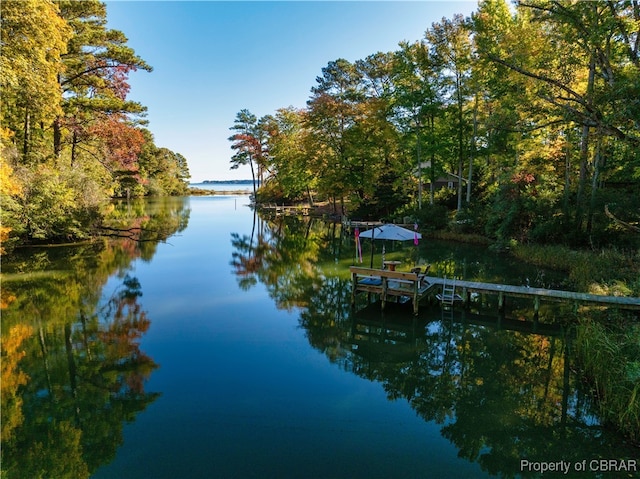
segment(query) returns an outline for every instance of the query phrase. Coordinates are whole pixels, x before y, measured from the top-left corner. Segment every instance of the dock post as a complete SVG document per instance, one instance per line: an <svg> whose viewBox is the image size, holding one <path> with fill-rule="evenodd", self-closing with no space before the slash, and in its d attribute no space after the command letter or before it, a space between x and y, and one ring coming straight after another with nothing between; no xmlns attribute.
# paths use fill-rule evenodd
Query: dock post
<svg viewBox="0 0 640 479"><path fill-rule="evenodd" d="M352 273L352 285L351 304L352 308L355 308L356 303L356 299L357 279L357 275L356 273Z"/></svg>
<svg viewBox="0 0 640 479"><path fill-rule="evenodd" d="M386 302L387 290L387 278L383 276L382 278L382 282L381 303L381 307L382 311L384 311Z"/></svg>
<svg viewBox="0 0 640 479"><path fill-rule="evenodd" d="M505 303L504 293L501 291L500 290L498 297L498 308L499 312L503 312L504 311Z"/></svg>

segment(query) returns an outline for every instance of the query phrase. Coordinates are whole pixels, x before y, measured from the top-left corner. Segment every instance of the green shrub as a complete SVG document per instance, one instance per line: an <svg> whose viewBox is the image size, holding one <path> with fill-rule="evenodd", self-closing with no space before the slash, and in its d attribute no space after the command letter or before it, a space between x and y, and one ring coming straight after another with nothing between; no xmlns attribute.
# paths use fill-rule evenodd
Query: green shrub
<svg viewBox="0 0 640 479"><path fill-rule="evenodd" d="M21 177L21 181L25 186L19 210L20 219L24 225L23 236L30 240L62 239L67 240L85 238L89 236L91 228L101 218L102 210L108 199L104 194L104 190L81 170L63 169L43 165L37 169L24 169L18 170Z"/></svg>
<svg viewBox="0 0 640 479"><path fill-rule="evenodd" d="M634 442L640 441L640 325L616 313L615 316L607 318L606 326L604 320L590 317L582 319L581 323L577 328L577 335L575 345L576 361L587 383L591 386L597 400L598 413L603 420L612 424Z"/></svg>
<svg viewBox="0 0 640 479"><path fill-rule="evenodd" d="M427 232L444 230L448 228L449 220L449 211L445 206L438 204L431 205L427 204L428 205L423 205L422 209L415 212L415 216L417 219L421 231Z"/></svg>

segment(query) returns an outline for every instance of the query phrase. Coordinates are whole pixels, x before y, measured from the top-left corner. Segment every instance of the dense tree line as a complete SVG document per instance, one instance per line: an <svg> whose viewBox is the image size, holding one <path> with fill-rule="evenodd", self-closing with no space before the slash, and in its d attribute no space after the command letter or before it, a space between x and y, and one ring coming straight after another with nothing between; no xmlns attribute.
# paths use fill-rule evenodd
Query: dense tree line
<svg viewBox="0 0 640 479"><path fill-rule="evenodd" d="M421 219L424 227L444 222L487 235L503 245L513 240L597 245L617 241L624 245L638 237L640 212L640 8L637 0L589 2L536 0L521 1L511 6L504 0L482 0L470 19L457 15L433 24L419 41L400 43L397 51L373 54L354 63L341 59L330 62L316 80L305 109L285 108L259 119L245 109L237 115L231 140L236 151L232 165L251 164L254 176L265 180L258 196L271 201L329 199L338 213L361 218L396 218L411 215ZM449 187L437 188L443 178Z"/></svg>
<svg viewBox="0 0 640 479"><path fill-rule="evenodd" d="M2 192L2 240L5 245L23 241L83 238L101 223L108 201L115 196L139 196L153 194L184 194L187 190L188 167L184 156L156 146L152 135L144 126L145 106L127 99L129 91L128 75L135 70L152 71L151 67L130 48L123 33L106 27L106 5L96 0L8 0L2 3L1 20L2 46L0 88L2 103L0 139Z"/></svg>

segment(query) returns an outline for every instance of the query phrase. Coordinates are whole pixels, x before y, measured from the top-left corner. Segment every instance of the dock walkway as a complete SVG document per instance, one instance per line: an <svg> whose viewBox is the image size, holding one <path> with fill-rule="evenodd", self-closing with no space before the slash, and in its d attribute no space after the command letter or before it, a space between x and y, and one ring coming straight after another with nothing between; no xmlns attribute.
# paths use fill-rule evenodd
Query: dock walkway
<svg viewBox="0 0 640 479"><path fill-rule="evenodd" d="M532 298L534 302L534 311L538 313L541 300L564 301L572 302L577 305L583 303L614 307L631 310L640 310L640 298L634 297L609 296L567 291L531 287L458 280L421 275L411 272L405 272L366 268L351 266L350 270L352 277L352 306L354 306L357 293L365 292L380 295L383 310L388 299L404 297L412 301L414 314L418 313L419 302L432 293L441 292L445 285L449 286L454 285L453 294L460 297L464 303L469 304L471 293L497 294L498 298L498 309L503 311L506 297Z"/></svg>
<svg viewBox="0 0 640 479"><path fill-rule="evenodd" d="M287 215L296 215L309 216L311 208L308 204L294 205L286 205L268 204L264 204L260 206L260 210L266 212L275 213L276 216Z"/></svg>
<svg viewBox="0 0 640 479"><path fill-rule="evenodd" d="M535 311L538 311L541 299L560 301L570 301L578 303L596 304L619 307L625 309L640 310L640 298L634 297L607 296L576 292L499 284L460 280L455 279L455 289L460 291L463 301L468 302L470 292L497 294L499 307L503 308L505 296L529 298L533 298ZM441 288L445 282L450 285L453 280L429 276L425 278L429 283Z"/></svg>

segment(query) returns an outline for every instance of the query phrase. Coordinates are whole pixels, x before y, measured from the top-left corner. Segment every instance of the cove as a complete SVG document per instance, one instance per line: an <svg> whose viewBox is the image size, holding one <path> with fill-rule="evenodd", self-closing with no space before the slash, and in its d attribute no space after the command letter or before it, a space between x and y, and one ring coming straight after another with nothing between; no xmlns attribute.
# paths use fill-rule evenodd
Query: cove
<svg viewBox="0 0 640 479"><path fill-rule="evenodd" d="M353 238L337 224L304 218L256 218L245 195L139 200L118 205L115 215L119 225L142 225L146 235L139 242L118 238L84 245L24 249L3 263L2 347L17 343L14 365L3 358L3 472L9 477L176 478L277 478L538 477L536 471L522 470L523 464L569 464L568 477L598 477L599 471L577 471L570 467L600 459L632 460L638 452L601 424L571 365L572 315L560 305L548 305L540 311L541 330L529 329L530 305L513 302L501 322L490 303L465 312L444 312L436 305L423 307L416 319L405 305L391 305L383 315L377 304L360 304L355 313L351 310L348 266L355 263ZM563 278L469 246L424 240L417 248L386 244L386 257L403 263L428 262L435 272L478 279L561 287Z"/></svg>

